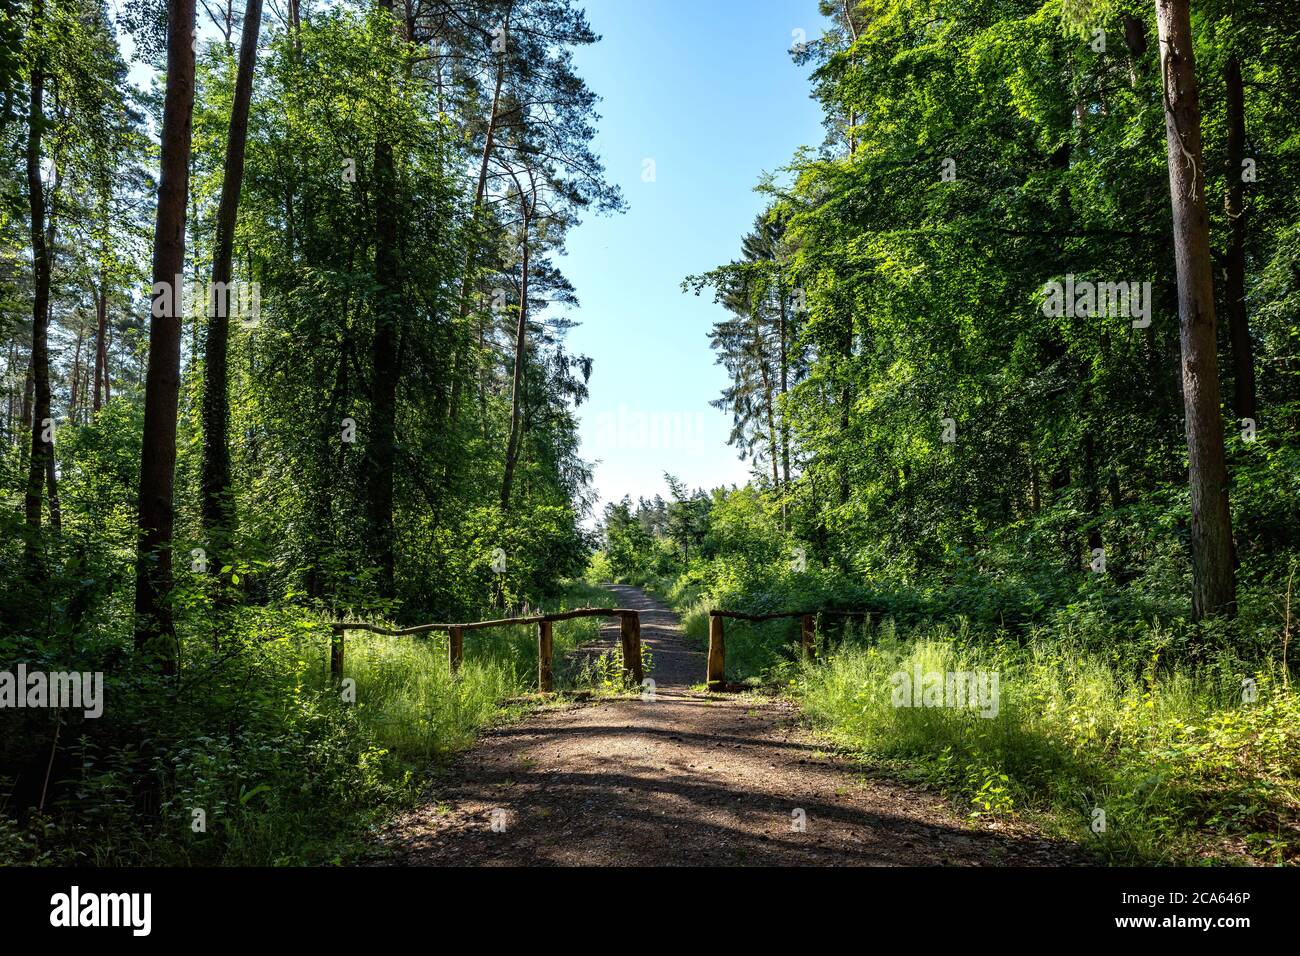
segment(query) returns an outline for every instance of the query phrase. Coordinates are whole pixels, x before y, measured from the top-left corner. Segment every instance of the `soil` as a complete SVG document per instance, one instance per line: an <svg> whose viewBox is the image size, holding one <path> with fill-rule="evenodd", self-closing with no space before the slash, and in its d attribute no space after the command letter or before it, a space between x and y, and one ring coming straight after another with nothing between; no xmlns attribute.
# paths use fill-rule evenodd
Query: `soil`
<svg viewBox="0 0 1300 956"><path fill-rule="evenodd" d="M618 606L641 611L642 637L653 653L654 698L622 697L538 711L520 722L490 731L431 783L429 803L397 819L382 836L378 863L402 865L516 866L623 865L784 865L807 866L908 865L1068 865L1088 862L1075 846L1048 839L1022 822L974 821L952 809L938 794L875 774L815 738L791 701L756 693L709 694L702 691L706 656L688 645L674 613L635 587L613 586ZM618 639L618 623L602 631L602 643L612 646Z"/></svg>

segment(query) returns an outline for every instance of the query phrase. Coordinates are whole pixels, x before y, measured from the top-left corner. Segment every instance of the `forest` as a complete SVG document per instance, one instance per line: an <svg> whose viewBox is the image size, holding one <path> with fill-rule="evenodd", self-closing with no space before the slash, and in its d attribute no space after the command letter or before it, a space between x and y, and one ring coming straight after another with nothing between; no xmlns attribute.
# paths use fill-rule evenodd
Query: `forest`
<svg viewBox="0 0 1300 956"><path fill-rule="evenodd" d="M436 782L495 727L539 721L654 721L629 715L723 692L735 719L794 706L802 733L898 786L940 796L948 819L984 835L1031 830L1069 863L1275 865L1300 860L1300 699L1293 688L1300 593L1300 18L1281 0L821 0L818 30L789 44L825 133L765 172L736 143L727 177L753 185L761 211L734 234L735 256L674 278L681 298L703 297L716 317L687 347L711 351L726 383L712 403L751 479L695 488L647 452L643 470L664 476L666 496L598 495L580 426L602 365L569 345L580 294L563 270L567 239L594 217L620 216L629 203L599 149L600 101L577 65L599 38L579 0L18 0L0 0L0 388L0 865L94 866L337 865L373 859L376 834L449 804ZM545 840L555 797L527 791L478 830L527 833L559 863L641 863L599 842L569 858ZM897 676L992 674L993 712L897 702ZM865 849L775 851L754 840L723 863L855 865ZM57 674L102 678L94 708L53 702ZM798 619L727 620L724 679L702 686L723 630L717 612L811 620L802 652ZM475 862L479 837L454 809L438 826L469 855L415 862ZM621 646L590 616L537 620L590 607L623 617ZM624 800L597 774L594 800ZM986 862L1029 851L990 843ZM686 827L724 827L702 808ZM448 621L419 641L398 631Z"/></svg>

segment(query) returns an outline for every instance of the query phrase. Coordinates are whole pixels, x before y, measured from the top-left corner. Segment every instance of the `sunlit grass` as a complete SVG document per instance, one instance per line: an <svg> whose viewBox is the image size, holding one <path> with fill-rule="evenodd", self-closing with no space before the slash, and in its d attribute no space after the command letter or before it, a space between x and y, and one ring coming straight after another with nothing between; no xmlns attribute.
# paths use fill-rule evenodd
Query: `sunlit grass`
<svg viewBox="0 0 1300 956"><path fill-rule="evenodd" d="M537 629L534 624L469 631L464 635L463 664L454 678L450 670L447 634L438 631L426 636L385 636L363 631L349 631L345 637L344 678L355 682L355 706L359 721L382 745L404 759L430 759L468 747L484 728L508 716L519 707L508 702L537 690L538 659ZM574 650L597 640L604 618L582 618L553 624L554 673L556 690L576 690L588 671L565 660ZM553 612L585 606L613 606L612 595L600 589L577 585L561 600L543 610ZM319 642L315 652L317 680L325 687L328 681L328 640Z"/></svg>
<svg viewBox="0 0 1300 956"><path fill-rule="evenodd" d="M997 642L978 644L939 628L898 640L887 633L875 646L853 643L839 648L825 664L799 665L790 678L791 689L809 715L843 746L936 782L962 798L976 815L1025 811L1043 817L1046 824L1109 859L1128 862L1175 862L1205 857L1240 858L1222 849L1232 843L1262 861L1294 860L1300 794L1300 701L1271 668L1236 674L1232 668L1158 669L1128 675L1097 654L1040 639L1025 647ZM966 708L893 706L891 675L917 667L924 673L982 669L998 673L999 699L996 716L985 718ZM1251 680L1255 701L1243 697L1243 680Z"/></svg>

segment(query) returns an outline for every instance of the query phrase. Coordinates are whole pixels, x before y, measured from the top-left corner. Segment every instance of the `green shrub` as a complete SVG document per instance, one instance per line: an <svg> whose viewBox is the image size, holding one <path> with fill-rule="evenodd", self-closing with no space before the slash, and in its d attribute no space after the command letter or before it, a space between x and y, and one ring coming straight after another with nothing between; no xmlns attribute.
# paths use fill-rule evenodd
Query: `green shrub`
<svg viewBox="0 0 1300 956"><path fill-rule="evenodd" d="M483 728L523 712L514 699L536 688L537 648L536 627L496 628L466 633L463 666L454 679L450 675L445 633L425 639L347 632L343 686L335 686L329 675L330 628L322 617L289 606L232 610L217 643L210 627L192 620L184 637L182 683L174 687L121 666L113 639L83 643L77 669L105 670L108 706L103 717L65 729L43 811L34 810L35 802L0 804L0 864L191 865L315 864L347 861L366 846L371 829L394 811L417 800L427 767L470 745ZM555 623L554 642L560 686L573 686L585 677L579 666L564 666L565 654L599 636L600 619L585 618ZM11 735L13 711L5 711L5 745L22 749L8 755L15 763L44 764L51 750L53 729L47 720ZM572 582L548 609L613 605L608 591Z"/></svg>

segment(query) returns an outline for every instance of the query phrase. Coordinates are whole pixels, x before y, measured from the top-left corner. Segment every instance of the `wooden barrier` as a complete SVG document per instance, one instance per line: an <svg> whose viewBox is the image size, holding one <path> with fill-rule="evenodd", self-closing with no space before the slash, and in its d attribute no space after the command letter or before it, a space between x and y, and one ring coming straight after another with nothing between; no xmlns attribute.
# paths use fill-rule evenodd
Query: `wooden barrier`
<svg viewBox="0 0 1300 956"><path fill-rule="evenodd" d="M448 645L450 670L453 675L458 672L463 661L464 627L455 626L448 629L449 640Z"/></svg>
<svg viewBox="0 0 1300 956"><path fill-rule="evenodd" d="M456 624L429 624L401 629L391 629L364 622L336 622L332 624L330 667L331 678L337 682L343 678L344 644L346 630L361 630L385 636L424 636L436 631L447 631L449 668L453 675L459 671L464 661L464 632L495 627L536 624L538 628L539 665L538 670L538 687L541 692L551 692L553 688L553 622L588 617L620 617L620 633L625 671L629 680L639 686L643 679L641 652L639 611L627 609L589 607L547 614Z"/></svg>
<svg viewBox="0 0 1300 956"><path fill-rule="evenodd" d="M342 681L344 661L344 634L341 629L335 628L331 642L330 669L332 681Z"/></svg>
<svg viewBox="0 0 1300 956"><path fill-rule="evenodd" d="M538 623L538 687L540 692L547 693L553 691L553 679L552 675L553 661L553 625L551 621L544 620Z"/></svg>
<svg viewBox="0 0 1300 956"><path fill-rule="evenodd" d="M799 618L801 622L800 649L802 654L810 659L816 656L815 637L815 619L818 614L829 616L865 617L869 623L872 611L837 610L781 612L761 615L722 610L710 610L709 615L709 644L706 680L708 691L725 691L725 634L723 622L726 618L757 623L786 618Z"/></svg>
<svg viewBox="0 0 1300 956"><path fill-rule="evenodd" d="M725 690L725 638L723 624L723 615L716 615L711 613L709 621L709 641L706 682L708 690L713 691Z"/></svg>
<svg viewBox="0 0 1300 956"><path fill-rule="evenodd" d="M633 685L640 687L644 679L641 651L640 626L639 614L624 614L621 619L620 635L625 676Z"/></svg>

